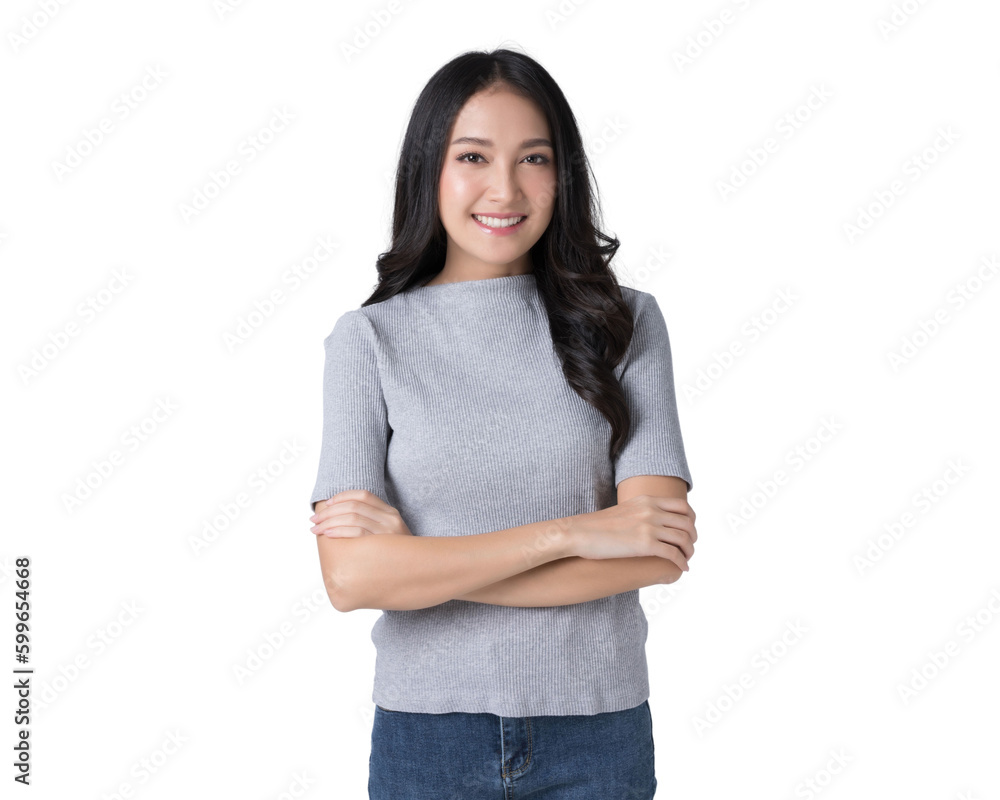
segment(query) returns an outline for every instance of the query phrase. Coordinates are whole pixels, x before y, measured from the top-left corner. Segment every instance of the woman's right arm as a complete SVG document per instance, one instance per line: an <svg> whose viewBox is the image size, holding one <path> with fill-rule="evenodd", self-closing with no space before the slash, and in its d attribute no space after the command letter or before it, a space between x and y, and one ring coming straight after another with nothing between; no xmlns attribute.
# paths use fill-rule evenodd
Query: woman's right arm
<svg viewBox="0 0 1000 800"><path fill-rule="evenodd" d="M335 608L340 611L362 609L412 610L431 607L556 559L574 555L568 517L479 534L441 537L393 535L369 535L341 538L321 534L317 536L321 566L328 595Z"/></svg>

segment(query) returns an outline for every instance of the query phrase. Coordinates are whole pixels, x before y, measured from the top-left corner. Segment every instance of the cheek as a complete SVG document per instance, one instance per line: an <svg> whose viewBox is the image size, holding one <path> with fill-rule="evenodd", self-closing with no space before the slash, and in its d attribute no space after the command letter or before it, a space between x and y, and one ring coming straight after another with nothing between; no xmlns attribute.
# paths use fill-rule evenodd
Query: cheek
<svg viewBox="0 0 1000 800"><path fill-rule="evenodd" d="M554 171L549 174L535 176L525 187L525 191L532 205L543 212L547 213L551 212L557 190L556 177Z"/></svg>
<svg viewBox="0 0 1000 800"><path fill-rule="evenodd" d="M443 206L456 213L465 211L461 206L467 205L476 192L476 188L473 181L466 177L456 173L445 170L442 174L439 184L439 193Z"/></svg>

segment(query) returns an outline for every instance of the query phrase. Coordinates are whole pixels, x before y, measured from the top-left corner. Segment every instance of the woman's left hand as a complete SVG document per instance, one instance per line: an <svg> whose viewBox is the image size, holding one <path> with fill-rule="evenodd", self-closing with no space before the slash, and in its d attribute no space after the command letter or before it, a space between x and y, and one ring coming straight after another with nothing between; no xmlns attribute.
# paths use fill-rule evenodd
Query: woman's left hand
<svg viewBox="0 0 1000 800"><path fill-rule="evenodd" d="M309 520L315 523L311 530L314 534L338 538L346 538L377 534L412 535L397 509L389 505L376 495L364 489L353 489L340 492L327 500L316 503L316 512Z"/></svg>

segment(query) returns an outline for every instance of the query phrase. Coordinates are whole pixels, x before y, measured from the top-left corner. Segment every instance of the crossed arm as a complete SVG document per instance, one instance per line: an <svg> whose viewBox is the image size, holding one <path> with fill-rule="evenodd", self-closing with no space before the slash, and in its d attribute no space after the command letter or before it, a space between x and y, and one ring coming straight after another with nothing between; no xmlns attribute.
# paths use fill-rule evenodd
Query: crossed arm
<svg viewBox="0 0 1000 800"><path fill-rule="evenodd" d="M572 556L549 562L460 596L455 599L510 606L555 606L589 601L656 584L673 583L683 572L674 562L654 556L607 559L591 559ZM684 479L671 476L637 476L623 480L618 486L618 504L641 494L687 499L687 488Z"/></svg>
<svg viewBox="0 0 1000 800"><path fill-rule="evenodd" d="M680 577L682 570L670 560L654 556L605 559L594 559L569 556L549 561L471 591L448 598L496 605L530 607L555 606L585 602L656 584L672 583ZM687 499L687 486L682 478L671 476L643 476L627 478L618 485L617 502L621 504L631 498L642 494ZM328 537L319 536L321 561L326 575L330 573L333 558Z"/></svg>

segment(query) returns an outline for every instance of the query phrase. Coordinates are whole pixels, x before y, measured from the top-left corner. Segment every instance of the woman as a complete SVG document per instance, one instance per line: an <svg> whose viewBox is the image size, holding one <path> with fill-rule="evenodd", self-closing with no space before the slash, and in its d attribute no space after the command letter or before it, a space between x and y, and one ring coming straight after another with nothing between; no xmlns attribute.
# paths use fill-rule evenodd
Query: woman
<svg viewBox="0 0 1000 800"><path fill-rule="evenodd" d="M338 610L383 609L371 633L377 650L369 789L371 798L649 798L656 787L645 644L647 629L638 588L677 580L693 553L695 515L685 496L693 488L679 428L666 323L653 295L619 285L608 265L619 243L597 230L586 156L572 112L552 77L527 55L503 49L463 54L437 71L418 98L403 143L397 178L391 249L378 257L378 286L361 308L344 312L325 341L323 447L312 502L322 570L331 601Z"/></svg>

